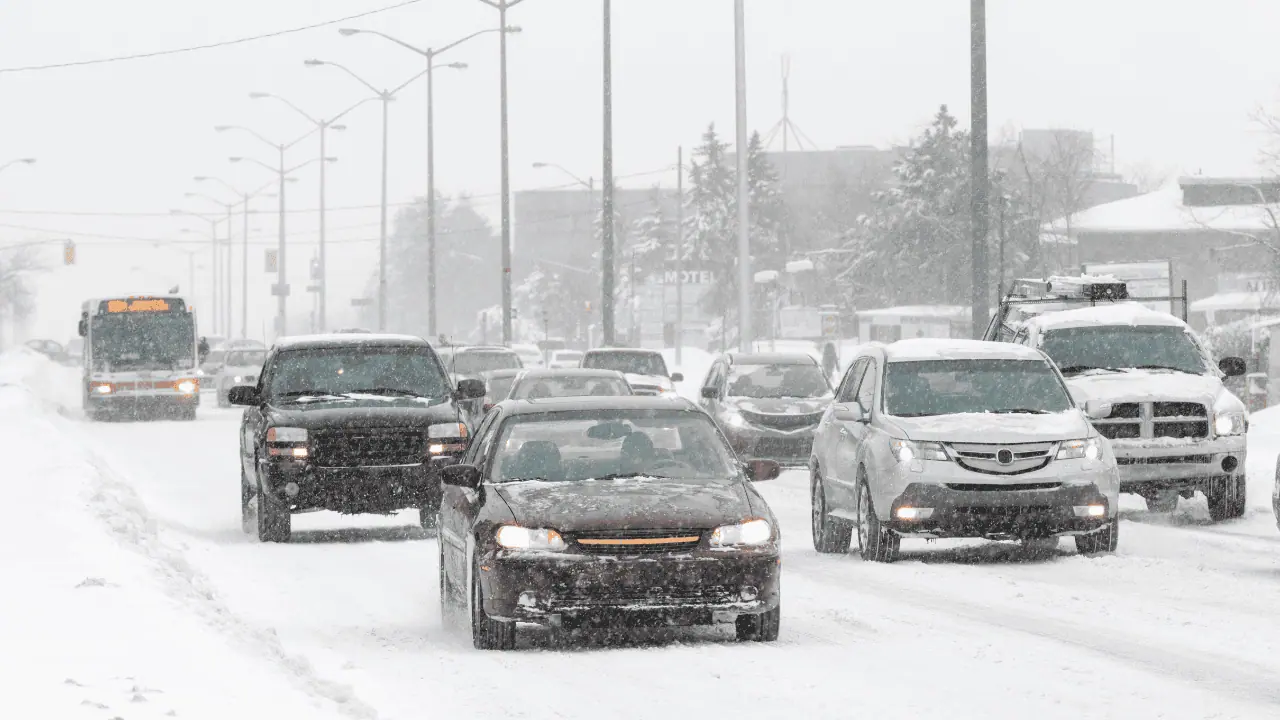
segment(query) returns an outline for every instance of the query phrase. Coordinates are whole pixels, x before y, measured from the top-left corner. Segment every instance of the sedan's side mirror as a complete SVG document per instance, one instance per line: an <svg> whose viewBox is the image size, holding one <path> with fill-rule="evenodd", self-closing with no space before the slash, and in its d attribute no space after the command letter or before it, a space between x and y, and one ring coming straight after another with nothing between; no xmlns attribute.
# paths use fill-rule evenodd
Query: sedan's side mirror
<svg viewBox="0 0 1280 720"><path fill-rule="evenodd" d="M442 468L442 482L447 485L474 490L479 488L481 484L481 474L479 468L473 465L456 464Z"/></svg>
<svg viewBox="0 0 1280 720"><path fill-rule="evenodd" d="M718 387L711 386L701 388L701 397L709 399L718 399L722 396Z"/></svg>
<svg viewBox="0 0 1280 720"><path fill-rule="evenodd" d="M869 421L865 413L860 405L856 403L850 404L842 404L834 407L834 416L837 421L861 423Z"/></svg>
<svg viewBox="0 0 1280 720"><path fill-rule="evenodd" d="M486 393L486 388L485 384L482 380L474 378L468 378L459 381L454 396L455 400L476 400L484 397Z"/></svg>
<svg viewBox="0 0 1280 720"><path fill-rule="evenodd" d="M1095 420L1105 419L1111 415L1113 409L1112 404L1093 399L1086 401L1084 407L1085 413L1090 419Z"/></svg>
<svg viewBox="0 0 1280 720"><path fill-rule="evenodd" d="M684 382L684 377L682 373L677 372L671 374L670 378L672 382Z"/></svg>
<svg viewBox="0 0 1280 720"><path fill-rule="evenodd" d="M745 462L745 469L748 479L753 482L766 481L775 479L781 475L781 465L775 461L766 459L753 459Z"/></svg>
<svg viewBox="0 0 1280 720"><path fill-rule="evenodd" d="M1228 377L1238 377L1246 374L1247 368L1245 360L1239 357L1224 357L1219 362L1219 369Z"/></svg>
<svg viewBox="0 0 1280 720"><path fill-rule="evenodd" d="M253 386L233 386L228 391L228 400L231 405L242 406L253 406L261 403L261 397L257 388Z"/></svg>

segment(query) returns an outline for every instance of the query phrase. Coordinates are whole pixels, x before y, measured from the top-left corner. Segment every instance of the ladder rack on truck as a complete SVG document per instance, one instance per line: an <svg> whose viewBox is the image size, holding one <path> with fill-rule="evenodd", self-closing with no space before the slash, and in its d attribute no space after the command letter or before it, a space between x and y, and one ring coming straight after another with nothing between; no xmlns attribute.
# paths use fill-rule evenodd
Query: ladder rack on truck
<svg viewBox="0 0 1280 720"><path fill-rule="evenodd" d="M1051 310L1063 310L1096 306L1100 303L1131 302L1178 302L1181 309L1181 320L1187 322L1189 305L1186 280L1182 281L1182 295L1161 297L1130 297L1126 282L1111 276L1053 276L1047 279L1018 279L1001 301L981 339L990 341L1001 339L1001 333L1014 331L1013 325L1019 321L1013 315L1028 316ZM1031 308L1020 310L1024 306L1055 306L1035 310Z"/></svg>

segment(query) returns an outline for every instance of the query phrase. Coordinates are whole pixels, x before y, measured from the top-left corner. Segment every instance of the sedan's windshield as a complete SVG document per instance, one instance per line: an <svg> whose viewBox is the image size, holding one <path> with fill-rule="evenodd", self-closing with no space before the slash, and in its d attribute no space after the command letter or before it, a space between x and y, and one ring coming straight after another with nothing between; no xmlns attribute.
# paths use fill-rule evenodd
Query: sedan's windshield
<svg viewBox="0 0 1280 720"><path fill-rule="evenodd" d="M816 364L770 364L766 365L733 365L729 372L728 396L762 399L771 398L819 398L830 397L832 393L828 380Z"/></svg>
<svg viewBox="0 0 1280 720"><path fill-rule="evenodd" d="M668 374L664 359L660 354L652 353L608 351L588 353L583 361L582 366L588 368L614 370L621 372L642 375L666 377Z"/></svg>
<svg viewBox="0 0 1280 720"><path fill-rule="evenodd" d="M370 394L396 396L413 396L442 401L450 397L450 387L435 358L425 348L407 347L365 347L308 348L281 352L273 364L267 394L273 397L296 397L310 395Z"/></svg>
<svg viewBox="0 0 1280 720"><path fill-rule="evenodd" d="M890 415L908 417L968 413L1027 413L1034 414L1063 412L1072 406L1069 394L1049 364L1039 360L967 359L961 360L900 361L887 364L884 392L885 411Z"/></svg>
<svg viewBox="0 0 1280 720"><path fill-rule="evenodd" d="M1128 369L1133 368L1172 369L1194 374L1203 374L1207 370L1205 360L1191 336L1182 327L1121 325L1056 329L1045 332L1041 347L1067 375L1094 369Z"/></svg>
<svg viewBox="0 0 1280 720"><path fill-rule="evenodd" d="M701 480L723 480L736 476L734 457L708 416L699 412L679 411L606 410L602 411L551 413L514 416L503 425L496 443L497 451L492 477L501 482L528 480L571 481L625 477L653 477Z"/></svg>
<svg viewBox="0 0 1280 720"><path fill-rule="evenodd" d="M454 351L451 357L443 359L449 372L461 375L472 375L484 372L505 369L518 369L522 367L520 359L514 352L502 351L463 351Z"/></svg>
<svg viewBox="0 0 1280 720"><path fill-rule="evenodd" d="M523 378L510 392L510 399L534 399L560 397L598 396L619 396L632 394L628 385L622 377L609 377L574 375L543 375Z"/></svg>

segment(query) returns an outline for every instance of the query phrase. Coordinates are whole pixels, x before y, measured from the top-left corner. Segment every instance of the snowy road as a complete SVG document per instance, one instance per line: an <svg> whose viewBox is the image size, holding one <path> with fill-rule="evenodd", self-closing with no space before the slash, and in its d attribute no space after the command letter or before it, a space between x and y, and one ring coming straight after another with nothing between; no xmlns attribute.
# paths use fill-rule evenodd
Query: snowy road
<svg viewBox="0 0 1280 720"><path fill-rule="evenodd" d="M235 448L238 413L209 409L197 423L79 424L109 465L131 481L159 524L209 578L231 610L251 625L274 629L286 648L307 658L324 679L349 686L353 698L386 718L438 716L587 717L702 716L725 713L759 717L843 717L870 712L893 718L946 709L949 717L1262 717L1280 715L1280 536L1264 506L1266 483L1254 483L1251 513L1243 521L1214 527L1201 522L1204 509L1188 502L1174 518L1148 517L1137 500L1124 523L1119 555L1096 559L1076 557L1065 542L1056 557L1028 557L1017 546L986 543L904 543L905 561L878 567L852 557L819 557L809 543L807 477L794 472L761 488L779 515L785 535L783 636L775 646L740 645L713 630L634 636L619 649L594 636L568 642L537 633L522 644L531 650L503 655L474 651L464 636L442 630L436 600L435 541L413 528L413 512L394 518L351 518L313 513L295 519L296 539L291 545L262 545L240 534ZM1266 476L1268 458L1255 457L1252 469Z"/></svg>

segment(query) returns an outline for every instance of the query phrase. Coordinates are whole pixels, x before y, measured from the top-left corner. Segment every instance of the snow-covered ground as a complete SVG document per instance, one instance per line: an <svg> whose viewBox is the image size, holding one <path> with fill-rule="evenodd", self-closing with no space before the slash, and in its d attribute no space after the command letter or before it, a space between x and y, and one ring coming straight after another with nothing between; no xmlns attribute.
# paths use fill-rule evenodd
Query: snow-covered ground
<svg viewBox="0 0 1280 720"><path fill-rule="evenodd" d="M759 486L779 516L785 539L782 637L774 644L737 644L723 631L691 630L629 634L621 642L594 635L566 639L531 630L514 653L475 652L466 636L442 629L436 598L435 540L418 531L413 511L387 518L312 514L296 517L294 543L264 546L240 533L235 449L239 412L203 407L197 423L84 423L75 418L75 375L26 357L0 360L0 438L10 510L4 530L5 592L0 593L0 678L16 687L0 693L0 715L31 706L28 717L175 717L566 718L740 717L809 718L1280 718L1280 536L1268 506L1272 472L1280 443L1280 411L1257 413L1250 435L1250 513L1239 521L1210 525L1202 502L1185 502L1175 516L1149 516L1138 499L1126 498L1119 553L1111 557L1079 558L1064 541L1058 553L1039 557L1000 543L905 541L903 561L888 567L814 553L809 536L807 478L797 471ZM683 369L694 392L711 356L686 357Z"/></svg>

